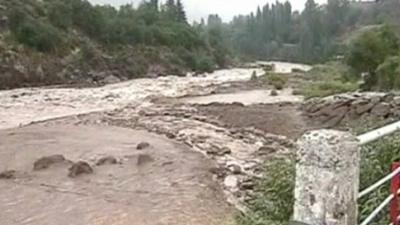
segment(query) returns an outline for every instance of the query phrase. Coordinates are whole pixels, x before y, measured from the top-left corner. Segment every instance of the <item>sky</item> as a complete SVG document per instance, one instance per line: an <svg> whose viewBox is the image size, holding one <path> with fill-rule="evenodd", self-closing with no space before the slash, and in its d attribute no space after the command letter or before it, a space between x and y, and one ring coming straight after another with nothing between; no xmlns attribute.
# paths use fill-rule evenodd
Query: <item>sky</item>
<svg viewBox="0 0 400 225"><path fill-rule="evenodd" d="M256 10L257 6L261 6L266 4L268 2L272 3L276 0L182 0L183 3L187 12L187 15L190 21L197 20L195 21L200 21L201 18L206 18L210 14L216 14L220 15L225 22L229 22L235 15L244 14L248 14L251 12ZM132 3L137 4L143 0L88 0L92 3L97 4L109 4L114 6L118 6L123 4ZM295 10L302 10L306 1L307 0L289 0ZM327 0L316 0L316 2L321 3L325 3Z"/></svg>

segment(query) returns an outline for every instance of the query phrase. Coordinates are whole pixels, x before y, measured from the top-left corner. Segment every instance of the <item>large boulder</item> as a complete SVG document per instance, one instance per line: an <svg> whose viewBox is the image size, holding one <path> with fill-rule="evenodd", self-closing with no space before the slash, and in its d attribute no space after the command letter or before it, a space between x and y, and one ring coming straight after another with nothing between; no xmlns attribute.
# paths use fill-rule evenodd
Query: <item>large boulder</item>
<svg viewBox="0 0 400 225"><path fill-rule="evenodd" d="M372 115L379 117L385 117L389 115L391 111L391 105L389 103L381 102L382 103L378 103L371 111Z"/></svg>

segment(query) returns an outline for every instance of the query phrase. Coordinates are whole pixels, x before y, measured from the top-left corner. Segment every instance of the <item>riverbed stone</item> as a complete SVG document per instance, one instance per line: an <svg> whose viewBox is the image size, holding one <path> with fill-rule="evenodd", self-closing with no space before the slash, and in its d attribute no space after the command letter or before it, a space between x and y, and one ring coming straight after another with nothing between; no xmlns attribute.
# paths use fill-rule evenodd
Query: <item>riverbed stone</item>
<svg viewBox="0 0 400 225"><path fill-rule="evenodd" d="M142 142L138 144L136 148L138 150L143 150L150 147L150 144L147 142Z"/></svg>
<svg viewBox="0 0 400 225"><path fill-rule="evenodd" d="M384 117L390 114L391 108L390 104L389 103L381 102L374 107L371 112L373 116L374 115L380 117Z"/></svg>
<svg viewBox="0 0 400 225"><path fill-rule="evenodd" d="M224 183L225 187L229 188L230 189L234 189L238 187L239 181L237 177L233 175L231 175L227 176L224 180Z"/></svg>
<svg viewBox="0 0 400 225"><path fill-rule="evenodd" d="M66 162L66 160L64 156L62 155L51 155L53 156L49 156L43 157L35 161L34 164L33 168L35 171L42 170L46 169L55 164Z"/></svg>
<svg viewBox="0 0 400 225"><path fill-rule="evenodd" d="M113 165L118 164L118 160L115 157L111 156L105 156L107 157L103 157L98 160L96 164L98 166L109 165Z"/></svg>
<svg viewBox="0 0 400 225"><path fill-rule="evenodd" d="M94 171L90 165L89 164L89 163L82 161L81 161L74 163L69 169L68 177L74 178L80 176L84 174L92 174Z"/></svg>
<svg viewBox="0 0 400 225"><path fill-rule="evenodd" d="M0 180L3 179L7 180L10 179L14 179L16 177L16 173L18 173L14 170L6 170L8 171L4 171L0 173Z"/></svg>

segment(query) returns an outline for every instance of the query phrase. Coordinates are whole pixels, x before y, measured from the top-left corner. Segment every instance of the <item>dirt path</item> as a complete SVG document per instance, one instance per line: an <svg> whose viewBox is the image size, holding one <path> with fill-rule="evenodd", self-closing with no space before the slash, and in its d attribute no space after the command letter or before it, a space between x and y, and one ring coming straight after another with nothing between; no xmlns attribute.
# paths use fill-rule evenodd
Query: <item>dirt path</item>
<svg viewBox="0 0 400 225"><path fill-rule="evenodd" d="M44 125L27 126L26 128L0 131L0 170L16 170L20 173L15 180L0 180L0 220L1 224L14 225L117 225L207 225L229 224L232 220L233 210L225 201L224 195L218 184L213 181L209 170L215 166L201 154L171 140L142 131L111 127L52 125ZM43 171L32 171L34 161L41 157L55 154L61 154L71 161L84 160L92 165L103 156L115 156L122 164L98 167L94 167L94 174L84 176L74 179L67 177L67 165L55 166ZM137 143L144 141L150 143L151 147L141 151L136 150ZM138 158L142 155L150 156L146 163L138 163Z"/></svg>

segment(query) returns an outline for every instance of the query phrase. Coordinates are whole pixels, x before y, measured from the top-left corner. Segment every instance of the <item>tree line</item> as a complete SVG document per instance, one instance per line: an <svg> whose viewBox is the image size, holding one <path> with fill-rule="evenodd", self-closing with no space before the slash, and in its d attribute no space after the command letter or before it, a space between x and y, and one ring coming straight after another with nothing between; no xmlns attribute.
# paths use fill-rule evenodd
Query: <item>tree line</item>
<svg viewBox="0 0 400 225"><path fill-rule="evenodd" d="M359 52L365 52L372 46L388 39L388 30L393 29L393 35L383 48L376 46L381 50L390 49L389 53L383 51L379 63L364 63L368 68L373 65L375 70L368 69L372 83L376 80L377 67L386 60L387 55L394 56L397 48L393 41L397 35L395 31L399 30L400 4L397 0L389 0L368 3L346 0L328 0L327 4L319 5L313 0L307 0L303 12L295 11L289 1L267 4L257 7L253 14L236 16L230 23L224 23L218 15L211 15L205 20L189 24L182 0L167 0L163 2L156 0L145 0L136 7L130 4L122 6L118 9L110 6L94 6L86 0L56 0L30 1L29 8L25 1L4 1L10 8L8 15L12 36L20 43L37 51L61 55L74 49L86 37L97 43L104 49L114 52L124 46L148 46L160 49L167 48L174 54L172 63L180 63L195 71L211 71L218 67L223 67L236 58L248 60L280 60L313 63L317 63L340 57L346 57L347 63L360 73L358 60L364 60L366 56ZM384 24L388 24L386 31L372 31L379 33L355 38L356 31L362 28ZM354 38L356 43L347 48ZM386 67L382 67L379 71L383 72Z"/></svg>
<svg viewBox="0 0 400 225"><path fill-rule="evenodd" d="M319 5L313 0L307 0L303 12L294 11L290 2L278 2L258 7L256 11L248 15L240 16L235 17L232 22L228 25L231 31L231 39L236 52L250 58L288 60L312 63L324 61L335 55L344 54L344 48L342 40L343 36L358 27L370 24L375 24L382 20L382 15L376 12L374 7L362 7L368 3L357 2L348 0L328 0L327 4Z"/></svg>
<svg viewBox="0 0 400 225"><path fill-rule="evenodd" d="M53 54L65 54L77 46L84 36L110 50L114 50L124 46L149 46L159 48L168 48L189 68L196 71L210 71L226 64L226 54L221 54L221 40L218 36L220 32L209 31L206 27L200 28L189 25L182 0L168 0L164 3L154 0L143 1L136 7L130 4L124 5L117 9L111 6L92 5L86 0L45 0L42 2L30 1L30 5L23 1L6 2L3 4L9 4L9 26L13 36L18 42L38 51Z"/></svg>

